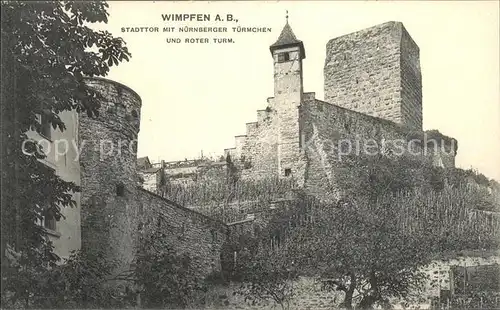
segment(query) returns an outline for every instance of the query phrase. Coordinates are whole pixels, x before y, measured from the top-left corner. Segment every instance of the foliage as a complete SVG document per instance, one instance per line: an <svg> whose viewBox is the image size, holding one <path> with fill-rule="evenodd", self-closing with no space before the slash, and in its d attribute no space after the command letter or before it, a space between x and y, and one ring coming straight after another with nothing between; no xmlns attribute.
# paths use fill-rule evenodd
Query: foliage
<svg viewBox="0 0 500 310"><path fill-rule="evenodd" d="M136 285L140 288L141 306L148 308L163 308L167 307L180 308L196 303L196 293L206 290L200 277L196 272L196 259L186 254L177 254L165 240L165 236L160 232L155 230L143 237L141 241L141 247L136 256L136 261L134 270Z"/></svg>
<svg viewBox="0 0 500 310"><path fill-rule="evenodd" d="M115 38L108 32L94 31L84 24L98 22L107 22L107 4L100 2L49 1L43 2L2 1L1 16L2 56L1 60L2 168L2 192L1 211L2 257L4 258L7 248L12 247L16 257L10 268L2 268L2 296L12 296L14 302L23 301L25 307L33 306L40 287L39 281L43 280L47 268L54 268L58 258L53 252L52 245L48 240L44 229L38 225L45 212L51 212L57 220L62 217L61 208L75 205L72 194L80 189L73 183L65 181L58 177L55 172L41 161L46 156L34 151L38 148L33 141L26 145L27 152L23 152L22 143L29 140L27 132L31 130L42 133L39 115L55 129L63 131L66 127L59 116L60 112L74 109L79 112L87 112L91 117L97 113L99 95L84 85L83 76L105 76L111 66L131 57L121 38ZM2 297L2 306L7 301Z"/></svg>
<svg viewBox="0 0 500 310"><path fill-rule="evenodd" d="M189 185L171 184L167 187L166 197L179 203L186 206L196 206L198 210L210 216L225 222L239 221L242 214L257 212L265 205L269 202L276 199L282 198L295 189L296 185L292 179L281 179L268 177L256 180L230 180L223 178L201 179ZM243 202L248 206L244 211L231 209L230 205L240 203Z"/></svg>
<svg viewBox="0 0 500 310"><path fill-rule="evenodd" d="M476 202L475 208L481 210L500 212L500 185L496 180L487 178L487 177L476 170L472 169L449 168L443 171L443 177L447 182L449 186L457 188L470 187L475 187L476 192L482 192L481 197L483 197Z"/></svg>
<svg viewBox="0 0 500 310"><path fill-rule="evenodd" d="M500 231L500 214L485 212L474 208L483 198L484 192L473 187L463 186L458 188L448 188L440 192L419 190L397 197L397 205L400 209L397 221L400 229L409 233L415 230L427 229L435 236L433 252L438 253L460 250L497 250L500 244L498 238Z"/></svg>
<svg viewBox="0 0 500 310"><path fill-rule="evenodd" d="M283 309L289 309L290 305L290 300L294 294L294 289L293 282L297 277L297 272L294 265L293 259L286 253L284 248L280 250L271 248L267 245L262 244L255 252L246 248L239 252L236 268L236 272L239 276L241 285L237 293L245 297L245 300L255 304L259 301L271 299Z"/></svg>
<svg viewBox="0 0 500 310"><path fill-rule="evenodd" d="M498 309L500 306L500 296L498 292L484 291L485 292L478 291L480 292L471 292L467 294L456 294L452 296L448 296L451 298L436 298L432 301L435 306L436 307L432 309L453 309L459 310L482 309Z"/></svg>
<svg viewBox="0 0 500 310"><path fill-rule="evenodd" d="M131 303L116 286L108 285L112 279L111 274L114 266L109 260L103 259L104 251L95 251L93 248L88 250L75 253L67 260L53 270L47 272L47 276L42 283L42 292L46 298L44 303L40 302L41 307L54 308L123 308Z"/></svg>
<svg viewBox="0 0 500 310"><path fill-rule="evenodd" d="M411 291L417 289L424 279L424 274L418 269L430 261L429 246L432 242L432 234L428 234L427 230L414 231L410 234L404 234L398 226L398 222L394 220L398 214L393 201L381 201L373 204L342 204L338 206L327 206L315 208L312 213L312 223L292 231L291 236L297 246L297 258L302 264L315 266L323 277L336 279L337 289L345 292L344 307L351 308L356 299L360 308L369 308L376 302L386 305L392 297L405 298L410 296Z"/></svg>
<svg viewBox="0 0 500 310"><path fill-rule="evenodd" d="M215 203L216 204L222 204L235 201L256 200L271 200L283 195L295 187L293 183L288 179L268 178L263 178L258 180L239 180L232 184L225 179L214 179L200 180L188 186L172 184L169 187L167 197L184 205L199 205Z"/></svg>
<svg viewBox="0 0 500 310"><path fill-rule="evenodd" d="M459 186L464 184L472 180L478 184L484 186L490 186L490 181L487 177L475 170L471 169L464 170L459 168L450 168L445 172L448 179L451 185L455 186Z"/></svg>
<svg viewBox="0 0 500 310"><path fill-rule="evenodd" d="M2 266L2 308L30 308L36 306L36 302L41 300L44 295L40 292L44 289L42 282L46 273L49 268L54 268L57 257L53 257L51 242L47 242L30 251L26 251L20 254L15 251L8 245L6 251L8 254L5 256L10 260L10 264L6 264ZM32 261L37 261L48 262L44 265L35 265Z"/></svg>
<svg viewBox="0 0 500 310"><path fill-rule="evenodd" d="M368 293L361 293L362 298L358 306L370 308L375 302L388 302L392 297L406 298L410 292L418 287L423 275L418 268L426 263L438 253L455 249L492 249L498 246L495 236L499 233L500 223L498 217L492 218L487 215L473 210L485 196L479 189L463 186L453 188L447 187L446 171L431 166L426 162L403 156L394 158L383 156L376 157L357 158L357 163L348 167L349 174L340 175L347 190L356 192L343 207L345 211L334 216L339 221L347 215L346 221L350 225L349 229L362 230L361 239L349 244L357 245L355 253L348 258L351 262L361 258L355 266L374 266L367 271L361 272L361 280L370 284ZM352 234L357 237L357 232L343 232L343 236ZM320 218L324 219L329 216L321 214Z"/></svg>
<svg viewBox="0 0 500 310"><path fill-rule="evenodd" d="M454 152L456 153L458 149L458 141L451 137L445 135L438 131L439 130L433 129L435 130L428 130L423 132L421 131L406 131L406 137L407 141L416 140L423 142L427 142L434 141L437 143L437 146L441 146L446 145L450 147L454 147Z"/></svg>
<svg viewBox="0 0 500 310"><path fill-rule="evenodd" d="M500 265L496 264L490 264L492 265L474 266L467 267L459 266L452 266L452 280L454 284L454 293L458 295L485 293L496 293L500 296Z"/></svg>
<svg viewBox="0 0 500 310"><path fill-rule="evenodd" d="M92 199L93 204L84 206L87 215L82 219L82 231L86 242L83 249L72 253L69 258L65 259L58 264L53 264L49 266L41 266L35 269L30 262L17 261L10 266L4 275L9 281L5 282L4 292L9 296L2 301L7 307L40 308L122 308L133 303L120 291L115 286L109 285L113 280L123 279L123 275L112 275L117 266L116 261L111 259L106 255L109 245L106 238L101 237L109 232L109 210L103 202L96 203L96 199ZM90 240L92 235L97 237ZM86 246L89 242L93 246Z"/></svg>
<svg viewBox="0 0 500 310"><path fill-rule="evenodd" d="M312 199L304 200L289 211L282 212L279 218L271 221L288 247L281 254L294 259L303 275L318 275L331 280L334 289L345 292L343 307L353 308L369 309L376 305L387 307L393 298L410 300L415 297L426 278L422 268L441 253L455 249L498 249L497 237L500 232L500 218L472 209L484 194L474 187L464 186L453 188L445 185L443 172L411 158L401 157L393 158L380 156L363 158L347 163L343 170L338 170L337 176L344 196L338 201L321 203Z"/></svg>
<svg viewBox="0 0 500 310"><path fill-rule="evenodd" d="M237 282L241 282L245 271L243 262L246 262L246 259L249 259L248 253L253 253L255 254L259 245L259 240L253 236L248 232L241 232L241 231L226 240L221 249L221 274L223 283L228 283L232 281Z"/></svg>
<svg viewBox="0 0 500 310"><path fill-rule="evenodd" d="M446 188L464 189L471 193L476 200L468 205L474 209L500 212L500 191L496 186L496 181L492 179L490 180L485 176L477 171L470 169L466 170L452 167L453 168L426 167L425 172L428 184L435 190L440 191Z"/></svg>
<svg viewBox="0 0 500 310"><path fill-rule="evenodd" d="M2 295L2 303L8 308L79 308L124 307L123 297L116 290L108 286L103 286L110 274L110 268L102 258L102 253L95 251L75 252L61 263L49 269L42 267L35 269L29 264L22 264L25 262L19 262L22 267L15 271L4 284L4 291L8 296ZM20 267L16 265L12 267Z"/></svg>

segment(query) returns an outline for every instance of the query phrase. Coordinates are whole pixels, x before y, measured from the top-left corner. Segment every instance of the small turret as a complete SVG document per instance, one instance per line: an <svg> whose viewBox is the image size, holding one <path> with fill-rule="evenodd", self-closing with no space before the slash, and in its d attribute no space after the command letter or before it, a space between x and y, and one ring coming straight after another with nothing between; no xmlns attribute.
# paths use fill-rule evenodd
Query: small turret
<svg viewBox="0 0 500 310"><path fill-rule="evenodd" d="M286 24L282 30L280 35L275 43L270 46L270 50L272 55L274 56L275 52L284 49L294 47L299 47L299 55L301 60L306 58L303 42L297 39L291 27L288 22L288 14L286 17Z"/></svg>
<svg viewBox="0 0 500 310"><path fill-rule="evenodd" d="M284 94L296 93L299 96L294 100L296 105L300 104L300 98L302 91L303 80L302 75L302 61L305 57L305 51L303 42L297 39L288 21L288 13L287 11L286 23L279 36L276 42L270 46L270 50L273 57L274 69L275 97Z"/></svg>

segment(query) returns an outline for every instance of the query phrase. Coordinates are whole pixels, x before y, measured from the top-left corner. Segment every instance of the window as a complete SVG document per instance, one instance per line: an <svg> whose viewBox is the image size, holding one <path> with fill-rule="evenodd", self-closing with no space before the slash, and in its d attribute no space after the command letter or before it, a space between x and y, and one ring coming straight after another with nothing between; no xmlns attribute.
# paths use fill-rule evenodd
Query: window
<svg viewBox="0 0 500 310"><path fill-rule="evenodd" d="M124 184L120 183L116 185L116 195L122 197L125 195L125 189Z"/></svg>
<svg viewBox="0 0 500 310"><path fill-rule="evenodd" d="M49 229L55 231L56 229L56 219L51 211L47 211L44 216L43 225L46 229Z"/></svg>
<svg viewBox="0 0 500 310"><path fill-rule="evenodd" d="M285 172L285 176L287 177L291 175L291 169L290 168L286 168L284 172Z"/></svg>
<svg viewBox="0 0 500 310"><path fill-rule="evenodd" d="M290 56L288 52L282 52L284 53L279 53L278 56L278 62L285 62L290 60L290 59L289 55Z"/></svg>
<svg viewBox="0 0 500 310"><path fill-rule="evenodd" d="M51 124L48 120L47 116L44 116L43 114L41 115L40 115L41 133L45 138L50 139L51 137Z"/></svg>

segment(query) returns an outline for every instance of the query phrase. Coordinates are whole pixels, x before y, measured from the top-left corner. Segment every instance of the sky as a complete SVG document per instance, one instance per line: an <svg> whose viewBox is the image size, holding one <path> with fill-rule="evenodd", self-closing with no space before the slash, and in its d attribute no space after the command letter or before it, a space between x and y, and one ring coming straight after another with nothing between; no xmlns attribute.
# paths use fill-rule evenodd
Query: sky
<svg viewBox="0 0 500 310"><path fill-rule="evenodd" d="M304 92L316 92L316 98L323 99L323 71L327 40L389 21L401 21L420 49L420 60L423 83L423 129L435 129L458 140L457 166L465 169L474 168L490 178L500 179L500 121L499 6L497 1L319 1L315 2L289 1L208 2L110 1L108 10L110 14L108 23L94 26L123 38L132 54L130 61L111 68L108 78L118 81L135 90L142 98L141 121L138 156L148 156L153 161L165 160L169 161L196 158L201 155L219 157L225 148L234 147L234 136L245 134L245 123L256 121L256 110L266 108L266 98L273 96L273 68L269 45L275 42L285 23L285 16L288 9L289 22L298 39L304 42L307 58L303 61ZM186 21L164 22L161 14L189 14L194 13L211 14L211 21ZM178 33L177 29L184 26L228 27L228 33ZM233 38L233 43L220 44L184 43L184 38L188 37ZM233 33L232 27L271 27L271 32L247 33ZM122 32L122 27L159 27L159 32ZM232 14L237 21L214 21L216 15ZM167 43L166 38L181 38L182 43ZM163 32L162 27L176 27L176 32Z"/></svg>

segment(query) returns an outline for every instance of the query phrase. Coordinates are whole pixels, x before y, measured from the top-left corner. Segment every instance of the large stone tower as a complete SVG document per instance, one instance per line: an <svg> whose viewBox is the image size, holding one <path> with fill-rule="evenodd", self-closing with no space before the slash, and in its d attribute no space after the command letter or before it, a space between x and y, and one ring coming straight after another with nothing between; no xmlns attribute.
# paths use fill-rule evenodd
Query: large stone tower
<svg viewBox="0 0 500 310"><path fill-rule="evenodd" d="M81 113L79 128L79 144L82 148L80 158L81 169L82 209L82 218L88 218L97 212L105 214L106 232L100 233L93 226L87 234L82 228L82 247L93 247L95 243L105 241L109 246L106 250L109 257L118 260L118 272L127 269L134 258L136 241L136 230L138 223L136 196L137 184L136 161L137 139L140 123L141 99L136 92L126 86L114 81L102 78L87 78L86 84L101 95L100 107L98 117L88 117L85 113Z"/></svg>
<svg viewBox="0 0 500 310"><path fill-rule="evenodd" d="M327 44L327 50L324 71L324 93L325 101L356 111L390 120L416 130L422 130L422 81L419 58L419 48L405 29L401 22L389 22L332 39Z"/></svg>
<svg viewBox="0 0 500 310"><path fill-rule="evenodd" d="M299 110L303 97L303 71L302 60L305 59L305 50L302 41L297 39L290 26L287 17L287 21L280 35L275 43L270 46L270 50L273 58L274 72L274 97L270 106L276 111L277 147L277 153L278 175L286 177L291 176L298 178L302 175L301 169L300 150L300 133Z"/></svg>

